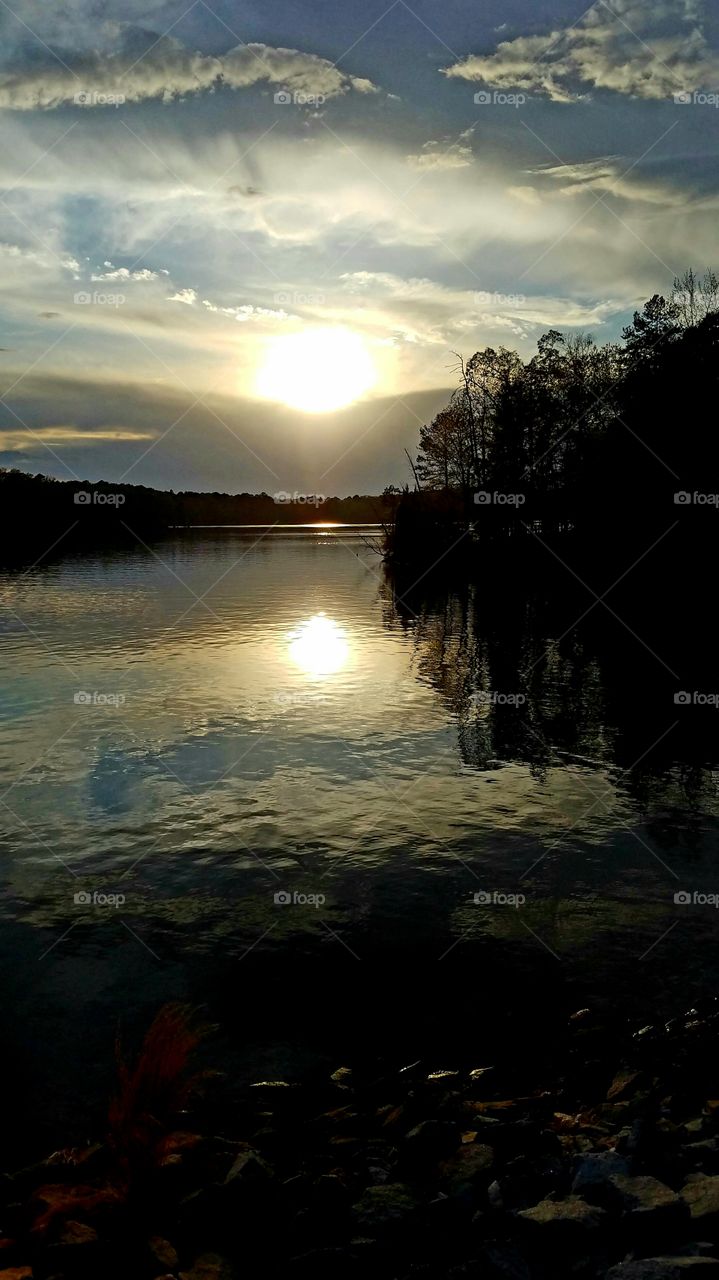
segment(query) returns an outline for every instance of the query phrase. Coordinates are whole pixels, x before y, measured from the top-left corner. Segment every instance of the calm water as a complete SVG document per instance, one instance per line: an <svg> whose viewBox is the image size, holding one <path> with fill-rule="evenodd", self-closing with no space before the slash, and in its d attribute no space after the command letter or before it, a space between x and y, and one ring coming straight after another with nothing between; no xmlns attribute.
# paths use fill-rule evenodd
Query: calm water
<svg viewBox="0 0 719 1280"><path fill-rule="evenodd" d="M302 1073L346 1055L432 1052L433 1059L486 1058L505 1035L530 1048L581 1003L605 1004L637 1016L656 1006L671 1013L717 985L717 909L673 902L677 890L716 893L717 800L712 709L689 723L672 701L676 680L624 629L593 618L571 627L587 605L554 607L531 596L422 584L399 600L363 530L297 530L260 536L257 529L180 534L136 551L71 556L25 573L1 574L3 664L0 733L3 831L1 965L6 1015L4 1126L10 1149L80 1138L99 1123L112 1076L112 1045L118 1023L133 1034L166 999L187 998L207 1007L221 1028L213 1051L231 1080ZM474 902L474 894L523 895L525 902ZM77 895L122 895L122 902L76 900Z"/></svg>

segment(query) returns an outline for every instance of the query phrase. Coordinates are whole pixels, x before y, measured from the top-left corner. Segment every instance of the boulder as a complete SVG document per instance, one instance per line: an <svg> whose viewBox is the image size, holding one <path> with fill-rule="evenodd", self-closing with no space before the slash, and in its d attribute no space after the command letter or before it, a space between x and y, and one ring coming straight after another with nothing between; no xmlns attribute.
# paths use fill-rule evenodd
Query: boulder
<svg viewBox="0 0 719 1280"><path fill-rule="evenodd" d="M618 1173L608 1180L607 1187L608 1197L633 1221L645 1223L653 1229L666 1224L680 1223L687 1214L687 1209L680 1196L664 1184L650 1176L640 1176L632 1177Z"/></svg>
<svg viewBox="0 0 719 1280"><path fill-rule="evenodd" d="M456 1149L461 1136L457 1125L447 1121L428 1120L419 1124L408 1133L401 1147L401 1155L407 1162L424 1164L433 1163L447 1156Z"/></svg>
<svg viewBox="0 0 719 1280"><path fill-rule="evenodd" d="M479 1181L486 1181L486 1175L493 1165L494 1153L491 1147L481 1143L463 1144L451 1157L441 1163L440 1170L440 1181L448 1190L455 1190L466 1184L473 1184Z"/></svg>
<svg viewBox="0 0 719 1280"><path fill-rule="evenodd" d="M189 1270L184 1270L179 1273L179 1280L235 1280L235 1273L229 1262L221 1256L213 1253L206 1253L198 1257Z"/></svg>
<svg viewBox="0 0 719 1280"><path fill-rule="evenodd" d="M643 1073L629 1070L622 1070L616 1074L606 1096L607 1102L616 1102L625 1101L634 1096L640 1086L645 1080Z"/></svg>
<svg viewBox="0 0 719 1280"><path fill-rule="evenodd" d="M152 1236L148 1242L148 1246L152 1259L162 1268L167 1272L172 1272L177 1269L179 1262L178 1255L172 1244L165 1239L159 1236Z"/></svg>
<svg viewBox="0 0 719 1280"><path fill-rule="evenodd" d="M602 1208L588 1204L579 1197L569 1196L564 1199L556 1200L547 1199L528 1209L517 1211L515 1217L535 1243L552 1251L563 1248L585 1250L588 1246L588 1239L599 1230L607 1216Z"/></svg>
<svg viewBox="0 0 719 1280"><path fill-rule="evenodd" d="M690 1176L681 1191L681 1198L688 1207L691 1216L692 1222L703 1229L708 1228L714 1231L719 1230L719 1176L706 1176L702 1174L695 1174Z"/></svg>
<svg viewBox="0 0 719 1280"><path fill-rule="evenodd" d="M352 1209L355 1221L362 1231L371 1234L383 1234L407 1223L413 1216L417 1207L417 1203L408 1187L399 1183L395 1183L368 1188Z"/></svg>
<svg viewBox="0 0 719 1280"><path fill-rule="evenodd" d="M629 1175L629 1163L615 1150L597 1151L577 1157L574 1164L574 1176L572 1184L572 1194L581 1196L590 1201L594 1200L598 1190L600 1195L607 1183L614 1175Z"/></svg>

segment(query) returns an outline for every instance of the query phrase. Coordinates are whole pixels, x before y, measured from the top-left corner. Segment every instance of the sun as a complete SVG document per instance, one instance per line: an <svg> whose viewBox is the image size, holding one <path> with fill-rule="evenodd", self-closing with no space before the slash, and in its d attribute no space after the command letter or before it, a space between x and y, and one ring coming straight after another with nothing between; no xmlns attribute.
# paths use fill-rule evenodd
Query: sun
<svg viewBox="0 0 719 1280"><path fill-rule="evenodd" d="M351 405L375 384L377 373L372 357L363 339L352 331L336 326L310 329L272 339L267 348L265 359L257 373L256 390L263 398L278 401L304 412L325 413Z"/></svg>

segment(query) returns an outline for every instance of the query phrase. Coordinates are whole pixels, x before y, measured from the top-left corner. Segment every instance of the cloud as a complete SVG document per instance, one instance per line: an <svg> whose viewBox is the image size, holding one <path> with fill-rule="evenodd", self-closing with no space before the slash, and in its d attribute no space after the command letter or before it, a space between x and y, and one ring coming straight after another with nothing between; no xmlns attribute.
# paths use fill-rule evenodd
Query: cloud
<svg viewBox="0 0 719 1280"><path fill-rule="evenodd" d="M179 303L191 306L197 301L197 294L196 290L190 287L178 289L178 291L168 297L167 301Z"/></svg>
<svg viewBox="0 0 719 1280"><path fill-rule="evenodd" d="M474 125L460 134L458 138L452 142L448 139L426 142L419 154L409 155L406 160L414 169L440 171L467 167L473 163L474 159L471 142L474 131Z"/></svg>
<svg viewBox="0 0 719 1280"><path fill-rule="evenodd" d="M250 304L245 304L238 306L219 306L204 298L201 304L211 313L229 317L243 323L252 319L273 320L285 320L290 317L286 311L254 306Z"/></svg>
<svg viewBox="0 0 719 1280"><path fill-rule="evenodd" d="M138 282L154 280L158 278L158 272L148 269L132 270L123 267L99 273L90 275L91 281L107 281ZM105 263L105 267L111 267L111 263Z"/></svg>
<svg viewBox="0 0 719 1280"><path fill-rule="evenodd" d="M719 56L710 46L703 30L702 6L695 0L598 0L574 26L542 35L522 36L500 43L493 55L472 55L444 70L447 76L484 83L502 90L514 89L545 94L555 101L568 102L582 98L594 90L606 90L641 99L668 99L679 93L705 89L715 84L719 73Z"/></svg>
<svg viewBox="0 0 719 1280"><path fill-rule="evenodd" d="M589 192L604 193L627 201L657 205L665 209L684 206L690 201L690 193L657 178L653 180L641 176L626 158L612 156L588 161L546 167L534 172L540 177L549 179L558 184L561 195L576 196Z"/></svg>
<svg viewBox="0 0 719 1280"><path fill-rule="evenodd" d="M364 94L377 91L369 80L347 75L329 61L314 54L257 43L237 46L218 57L191 51L174 38L164 36L140 56L124 52L93 52L59 61L26 64L20 71L0 74L0 107L21 111L55 108L71 102L86 107L112 106L151 99L168 100L221 88L241 89L263 83L285 86L301 102L302 96L332 98L352 90Z"/></svg>
<svg viewBox="0 0 719 1280"><path fill-rule="evenodd" d="M85 429L75 426L57 426L36 427L31 430L20 428L0 429L0 450L7 452L38 453L45 447L60 447L70 444L94 444L123 443L148 440L154 438L151 432L122 428Z"/></svg>
<svg viewBox="0 0 719 1280"><path fill-rule="evenodd" d="M626 299L597 299L589 301L571 297L496 291L454 287L426 278L403 278L395 274L359 271L345 274L342 279L346 292L345 308L348 319L355 310L357 299L365 296L371 299L365 310L365 322L375 316L378 326L391 329L394 342L407 343L425 348L440 347L447 353L455 343L467 350L506 341L507 334L526 339L549 327L580 328L600 326L626 308Z"/></svg>

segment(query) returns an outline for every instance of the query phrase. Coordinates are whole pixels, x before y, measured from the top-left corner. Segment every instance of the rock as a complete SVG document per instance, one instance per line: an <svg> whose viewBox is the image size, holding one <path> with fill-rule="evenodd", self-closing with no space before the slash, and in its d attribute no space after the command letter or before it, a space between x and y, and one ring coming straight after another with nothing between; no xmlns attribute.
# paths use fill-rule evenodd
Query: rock
<svg viewBox="0 0 719 1280"><path fill-rule="evenodd" d="M492 1208L501 1210L504 1206L501 1184L496 1180L489 1185L487 1192L488 1200Z"/></svg>
<svg viewBox="0 0 719 1280"><path fill-rule="evenodd" d="M58 1243L64 1246L81 1246L97 1243L98 1237L97 1233L93 1228L88 1225L74 1221L67 1221L64 1225L62 1232L59 1238Z"/></svg>
<svg viewBox="0 0 719 1280"><path fill-rule="evenodd" d="M666 1233L677 1231L684 1220L688 1220L688 1213L685 1203L674 1191L653 1177L616 1175L607 1182L608 1197L614 1197L614 1203L624 1211L623 1226L631 1238L641 1237L641 1242L646 1244L648 1236L655 1245L660 1235L666 1237Z"/></svg>
<svg viewBox="0 0 719 1280"><path fill-rule="evenodd" d="M224 1185L236 1187L242 1185L262 1183L272 1179L274 1175L271 1168L254 1149L248 1149L240 1153L227 1174Z"/></svg>
<svg viewBox="0 0 719 1280"><path fill-rule="evenodd" d="M702 1174L694 1174L688 1179L681 1192L681 1198L688 1207L692 1221L703 1229L707 1227L714 1229L719 1228L719 1176L706 1176Z"/></svg>
<svg viewBox="0 0 719 1280"><path fill-rule="evenodd" d="M629 1166L626 1160L615 1150L588 1153L575 1159L574 1168L574 1176L571 1189L573 1194L582 1196L591 1202L594 1198L593 1193L597 1188L601 1189L613 1175L629 1175Z"/></svg>
<svg viewBox="0 0 719 1280"><path fill-rule="evenodd" d="M644 1080L643 1073L635 1071L623 1070L616 1075L607 1093L606 1098L608 1102L615 1102L624 1101L632 1097Z"/></svg>
<svg viewBox="0 0 719 1280"><path fill-rule="evenodd" d="M708 1138L700 1141L685 1145L682 1149L682 1153L689 1164L694 1166L695 1170L712 1173L719 1173L719 1141L715 1138Z"/></svg>
<svg viewBox="0 0 719 1280"><path fill-rule="evenodd" d="M112 1215L124 1201L121 1193L113 1187L96 1187L85 1185L67 1186L60 1184L49 1184L39 1188L35 1194L35 1199L44 1204L45 1208L36 1219L34 1225L35 1232L41 1235L51 1227L56 1220L68 1220L77 1221L75 1214L82 1213L83 1217L92 1217L93 1221L102 1220Z"/></svg>
<svg viewBox="0 0 719 1280"><path fill-rule="evenodd" d="M408 1187L399 1183L394 1183L367 1189L352 1210L356 1223L364 1232L384 1234L411 1220L418 1205Z"/></svg>
<svg viewBox="0 0 719 1280"><path fill-rule="evenodd" d="M315 1206L330 1215L336 1216L341 1214L349 1208L349 1193L343 1181L335 1174L322 1174L313 1183L311 1189L311 1198Z"/></svg>
<svg viewBox="0 0 719 1280"><path fill-rule="evenodd" d="M148 1242L149 1251L156 1263L170 1273L178 1269L179 1259L176 1251L170 1242L159 1236L152 1236Z"/></svg>
<svg viewBox="0 0 719 1280"><path fill-rule="evenodd" d="M446 1121L428 1120L419 1124L408 1133L401 1148L402 1156L413 1163L433 1163L448 1155L456 1149L461 1136L457 1125Z"/></svg>
<svg viewBox="0 0 719 1280"><path fill-rule="evenodd" d="M481 1280L531 1280L531 1273L527 1261L515 1245L507 1244L494 1244L487 1247L480 1256L480 1266L479 1273L472 1271L473 1276L481 1275Z"/></svg>
<svg viewBox="0 0 719 1280"><path fill-rule="evenodd" d="M603 1209L588 1204L578 1197L570 1196L560 1200L547 1199L529 1209L517 1211L514 1216L524 1228L532 1243L551 1252L564 1248L585 1251L588 1247L588 1238L599 1229L608 1216Z"/></svg>
<svg viewBox="0 0 719 1280"><path fill-rule="evenodd" d="M274 1080L272 1081L259 1081L251 1084L249 1088L267 1091L294 1089L300 1088L298 1084L280 1080Z"/></svg>
<svg viewBox="0 0 719 1280"><path fill-rule="evenodd" d="M687 1136L696 1139L700 1137L704 1132L706 1127L706 1119L701 1116L683 1124L682 1128Z"/></svg>
<svg viewBox="0 0 719 1280"><path fill-rule="evenodd" d="M621 1263L611 1268L606 1275L606 1280L682 1280L686 1277L695 1277L699 1280L719 1280L719 1261L705 1257L678 1256L676 1257L656 1257Z"/></svg>
<svg viewBox="0 0 719 1280"><path fill-rule="evenodd" d="M358 1259L354 1251L341 1247L315 1249L290 1259L287 1271L282 1273L294 1280L337 1280L338 1276L345 1280L351 1280L355 1277L359 1280L360 1274ZM363 1268L361 1275L366 1274Z"/></svg>
<svg viewBox="0 0 719 1280"><path fill-rule="evenodd" d="M197 1257L190 1270L179 1272L179 1280L235 1280L235 1273L229 1262L218 1254L208 1253Z"/></svg>
<svg viewBox="0 0 719 1280"><path fill-rule="evenodd" d="M351 1081L353 1073L350 1067L340 1067L330 1075L330 1079L337 1084L348 1085Z"/></svg>
<svg viewBox="0 0 719 1280"><path fill-rule="evenodd" d="M440 1181L452 1191L465 1184L472 1184L479 1180L484 1180L484 1176L494 1163L494 1152L492 1147L479 1143L464 1144L449 1158L440 1165Z"/></svg>

